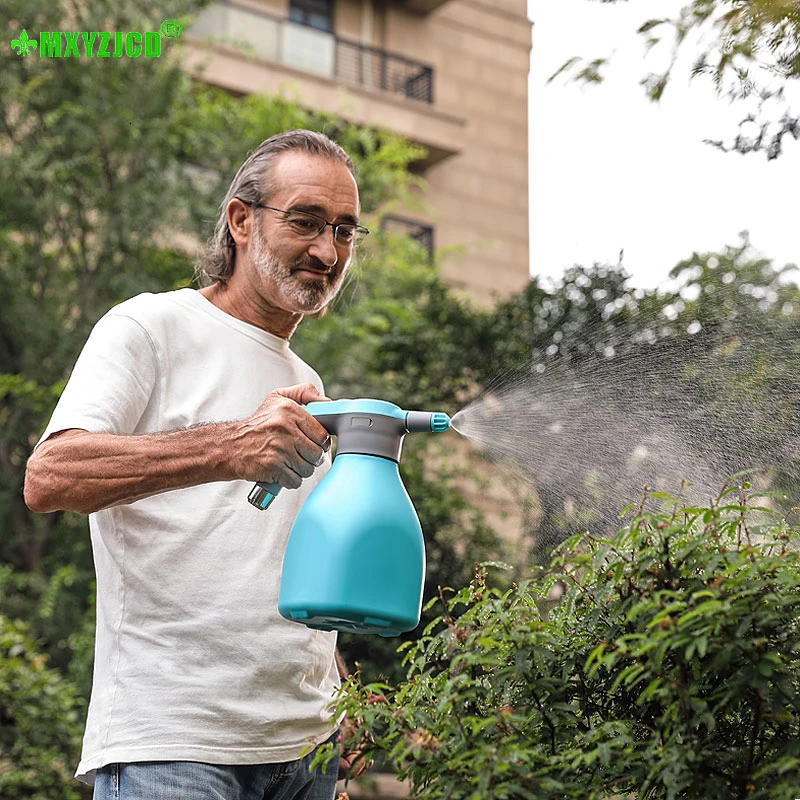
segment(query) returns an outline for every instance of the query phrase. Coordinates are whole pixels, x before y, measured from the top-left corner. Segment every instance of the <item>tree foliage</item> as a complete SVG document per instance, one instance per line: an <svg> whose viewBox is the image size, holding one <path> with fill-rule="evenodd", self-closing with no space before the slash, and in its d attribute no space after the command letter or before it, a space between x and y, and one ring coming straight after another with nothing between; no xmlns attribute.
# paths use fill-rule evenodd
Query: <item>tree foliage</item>
<svg viewBox="0 0 800 800"><path fill-rule="evenodd" d="M79 750L82 731L83 704L72 687L59 672L47 667L46 658L31 639L24 625L0 616L0 796L7 798L28 798L32 800L77 800L84 795L71 779Z"/></svg>
<svg viewBox="0 0 800 800"><path fill-rule="evenodd" d="M717 140L709 142L722 149L745 153L759 151L772 160L782 153L786 137L800 139L800 112L797 107L796 87L800 74L800 8L795 0L693 0L684 3L675 17L650 18L643 21L638 30L649 50L665 41L671 50L666 67L643 78L642 84L651 100L658 101L673 79L679 57L687 51L695 53L690 70L691 77L703 76L711 79L717 92L746 107L748 111L739 124L739 131L728 141ZM598 57L588 59L572 57L556 73L566 72L581 82L601 83L608 58ZM605 3L613 3L619 0L600 0Z"/></svg>
<svg viewBox="0 0 800 800"><path fill-rule="evenodd" d="M369 731L375 736L371 749L387 758L411 784L412 796L429 800L479 797L600 800L620 796L670 800L714 797L788 799L796 797L800 770L800 677L797 669L800 568L797 531L763 515L746 483L725 489L709 507L691 507L669 497L660 511L630 507L631 521L612 537L576 536L559 550L548 567L508 590L492 588L482 568L469 586L456 593L406 656L407 679L396 686L347 683L338 706L362 724L354 739Z"/></svg>

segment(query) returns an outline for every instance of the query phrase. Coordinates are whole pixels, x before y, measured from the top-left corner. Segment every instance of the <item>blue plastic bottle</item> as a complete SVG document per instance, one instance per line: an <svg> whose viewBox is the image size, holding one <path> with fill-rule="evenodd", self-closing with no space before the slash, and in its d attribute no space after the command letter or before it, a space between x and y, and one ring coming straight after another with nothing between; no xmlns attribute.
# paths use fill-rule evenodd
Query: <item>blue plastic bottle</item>
<svg viewBox="0 0 800 800"><path fill-rule="evenodd" d="M417 627L420 618L425 571L424 541L418 516L400 477L398 466L403 437L410 431L445 431L450 424L446 413L408 412L383 401L361 399L309 404L308 409L337 440L337 453L330 471L306 500L293 525L284 555L278 610L285 617L318 629L339 630L394 636ZM265 507L271 499L262 497L276 487L262 486L260 495L255 489L250 502Z"/></svg>

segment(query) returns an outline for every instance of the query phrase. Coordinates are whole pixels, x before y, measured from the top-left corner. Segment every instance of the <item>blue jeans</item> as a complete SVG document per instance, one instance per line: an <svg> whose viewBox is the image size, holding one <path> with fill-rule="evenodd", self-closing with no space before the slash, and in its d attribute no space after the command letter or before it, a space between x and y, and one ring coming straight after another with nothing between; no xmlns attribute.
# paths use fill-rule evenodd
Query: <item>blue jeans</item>
<svg viewBox="0 0 800 800"><path fill-rule="evenodd" d="M333 800L335 793L339 758L332 759L324 774L318 770L310 772L309 768L314 756L313 752L301 759L287 763L233 766L186 762L146 762L109 765L98 770L94 791L94 800Z"/></svg>

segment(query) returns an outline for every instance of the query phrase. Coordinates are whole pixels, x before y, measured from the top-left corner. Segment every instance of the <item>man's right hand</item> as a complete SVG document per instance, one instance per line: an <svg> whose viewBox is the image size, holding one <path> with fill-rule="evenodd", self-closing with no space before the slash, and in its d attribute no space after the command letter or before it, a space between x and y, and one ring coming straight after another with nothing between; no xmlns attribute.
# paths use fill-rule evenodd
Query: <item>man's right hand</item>
<svg viewBox="0 0 800 800"><path fill-rule="evenodd" d="M321 462L330 445L330 438L326 429L303 408L307 403L326 400L311 383L292 386L272 392L251 416L239 422L234 437L232 463L235 477L257 481L277 483L288 489L298 488L304 478L309 477Z"/></svg>

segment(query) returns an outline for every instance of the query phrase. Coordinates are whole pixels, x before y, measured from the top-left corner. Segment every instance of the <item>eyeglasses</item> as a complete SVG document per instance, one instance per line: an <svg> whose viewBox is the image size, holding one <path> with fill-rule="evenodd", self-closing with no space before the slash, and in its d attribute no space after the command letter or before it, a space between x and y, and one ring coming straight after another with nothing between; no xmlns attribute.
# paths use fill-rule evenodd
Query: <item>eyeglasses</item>
<svg viewBox="0 0 800 800"><path fill-rule="evenodd" d="M312 240L324 232L326 227L331 226L335 242L343 246L352 247L357 247L370 232L366 227L351 223L332 223L313 213L296 210L285 210L254 202L250 202L237 198L246 205L256 208L269 210L284 214L284 220L294 235L305 240Z"/></svg>

